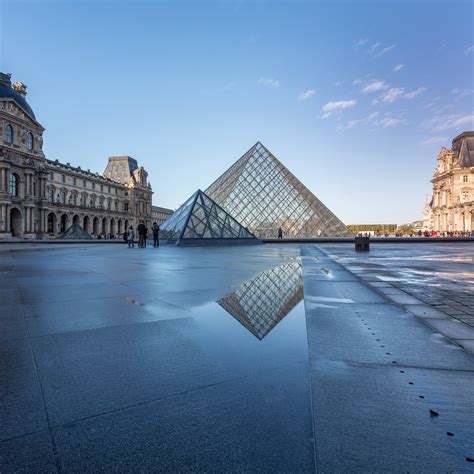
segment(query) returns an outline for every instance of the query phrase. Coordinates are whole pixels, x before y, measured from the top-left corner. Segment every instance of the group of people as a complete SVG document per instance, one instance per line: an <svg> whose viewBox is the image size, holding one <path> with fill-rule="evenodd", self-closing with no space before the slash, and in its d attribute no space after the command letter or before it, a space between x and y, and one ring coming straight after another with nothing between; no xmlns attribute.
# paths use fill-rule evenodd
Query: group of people
<svg viewBox="0 0 474 474"><path fill-rule="evenodd" d="M148 230L145 224L142 221L137 227L136 232L131 224L128 230L124 234L124 240L127 241L129 248L135 247L135 240L138 235L138 248L145 248L147 243L148 235ZM155 222L152 226L153 243L153 247L159 247L159 233L160 229L159 225Z"/></svg>

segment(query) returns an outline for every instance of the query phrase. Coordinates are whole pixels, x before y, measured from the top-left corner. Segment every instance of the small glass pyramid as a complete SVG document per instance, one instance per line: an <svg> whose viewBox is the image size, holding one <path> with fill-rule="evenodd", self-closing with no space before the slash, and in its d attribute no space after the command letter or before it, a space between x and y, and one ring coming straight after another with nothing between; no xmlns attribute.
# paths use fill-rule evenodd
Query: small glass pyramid
<svg viewBox="0 0 474 474"><path fill-rule="evenodd" d="M199 189L160 226L160 238L165 239L178 245L233 244L253 244L262 243L258 239Z"/></svg>
<svg viewBox="0 0 474 474"><path fill-rule="evenodd" d="M277 238L280 228L284 238L335 237L352 237L352 234L343 223L268 150L259 141L213 183L205 191L208 196L245 226L259 238Z"/></svg>
<svg viewBox="0 0 474 474"><path fill-rule="evenodd" d="M257 338L261 340L272 331L285 316L303 299L304 293L303 286L302 267L301 263L287 263L265 271L242 284L237 291L218 300L217 303L229 313Z"/></svg>

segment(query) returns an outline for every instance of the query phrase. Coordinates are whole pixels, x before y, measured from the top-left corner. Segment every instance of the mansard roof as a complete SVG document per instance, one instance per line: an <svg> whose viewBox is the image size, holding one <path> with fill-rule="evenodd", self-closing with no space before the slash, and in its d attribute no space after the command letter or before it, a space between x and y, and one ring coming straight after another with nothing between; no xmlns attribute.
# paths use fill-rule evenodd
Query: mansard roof
<svg viewBox="0 0 474 474"><path fill-rule="evenodd" d="M464 132L453 139L452 145L452 149L459 157L460 163L462 167L474 167L474 131L468 131Z"/></svg>

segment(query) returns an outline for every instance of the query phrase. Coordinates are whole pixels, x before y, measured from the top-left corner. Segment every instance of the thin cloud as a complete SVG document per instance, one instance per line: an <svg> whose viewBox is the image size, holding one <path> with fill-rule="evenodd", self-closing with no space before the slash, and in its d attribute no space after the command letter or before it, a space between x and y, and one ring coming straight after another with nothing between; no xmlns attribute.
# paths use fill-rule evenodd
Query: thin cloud
<svg viewBox="0 0 474 474"><path fill-rule="evenodd" d="M421 144L426 145L440 145L445 144L448 140L448 138L447 137L439 136L433 136L421 142Z"/></svg>
<svg viewBox="0 0 474 474"><path fill-rule="evenodd" d="M455 129L470 128L474 127L474 114L453 114L449 115L436 115L431 119L424 122L423 126L428 129L437 132L451 129Z"/></svg>
<svg viewBox="0 0 474 474"><path fill-rule="evenodd" d="M396 72L400 70L404 67L404 64L399 64L395 66L393 70L393 72Z"/></svg>
<svg viewBox="0 0 474 474"><path fill-rule="evenodd" d="M379 126L384 128L399 125L406 123L406 119L401 119L389 117L385 117L384 119L378 120L373 123L375 126Z"/></svg>
<svg viewBox="0 0 474 474"><path fill-rule="evenodd" d="M364 38L366 39L360 39L354 44L354 48L357 49L358 49L368 43L368 39Z"/></svg>
<svg viewBox="0 0 474 474"><path fill-rule="evenodd" d="M384 55L388 52L395 48L396 44L395 43L391 45L387 47L386 47L381 50L376 54L375 53L374 58L379 58Z"/></svg>
<svg viewBox="0 0 474 474"><path fill-rule="evenodd" d="M314 96L316 92L312 89L308 89L307 91L301 93L297 98L298 101L304 101L309 99Z"/></svg>
<svg viewBox="0 0 474 474"><path fill-rule="evenodd" d="M403 98L408 99L412 99L416 97L426 91L426 88L424 87L420 87L415 90L404 94L403 93Z"/></svg>
<svg viewBox="0 0 474 474"><path fill-rule="evenodd" d="M363 88L361 89L362 93L367 94L377 92L381 90L384 90L388 88L388 86L384 81L376 80L368 84Z"/></svg>
<svg viewBox="0 0 474 474"><path fill-rule="evenodd" d="M372 124L371 123L379 116L379 112L374 112L368 116L360 119L356 119L350 120L346 123L345 129L350 129L354 127L355 126Z"/></svg>
<svg viewBox="0 0 474 474"><path fill-rule="evenodd" d="M451 93L457 97L455 98L461 98L473 94L474 90L468 89L463 89L456 88L452 89Z"/></svg>
<svg viewBox="0 0 474 474"><path fill-rule="evenodd" d="M474 52L474 45L469 46L471 47L466 48L466 51L465 49L464 54L470 54Z"/></svg>
<svg viewBox="0 0 474 474"><path fill-rule="evenodd" d="M339 101L329 102L324 105L321 110L326 113L331 113L335 111L340 110L346 109L354 107L357 103L357 100L353 99L351 100L343 100Z"/></svg>
<svg viewBox="0 0 474 474"><path fill-rule="evenodd" d="M260 77L257 82L258 86L259 85L274 87L279 87L279 81L275 79L271 78L268 78Z"/></svg>
<svg viewBox="0 0 474 474"><path fill-rule="evenodd" d="M369 52L373 52L381 46L381 43L379 42L374 43L369 49Z"/></svg>

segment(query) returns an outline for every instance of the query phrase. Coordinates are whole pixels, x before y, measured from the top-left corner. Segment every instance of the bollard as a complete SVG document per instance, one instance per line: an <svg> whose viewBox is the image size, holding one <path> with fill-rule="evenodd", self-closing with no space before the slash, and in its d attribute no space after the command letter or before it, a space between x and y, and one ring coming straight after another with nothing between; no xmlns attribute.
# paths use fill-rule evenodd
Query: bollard
<svg viewBox="0 0 474 474"><path fill-rule="evenodd" d="M369 237L355 237L355 251L369 251L370 249L370 241Z"/></svg>

